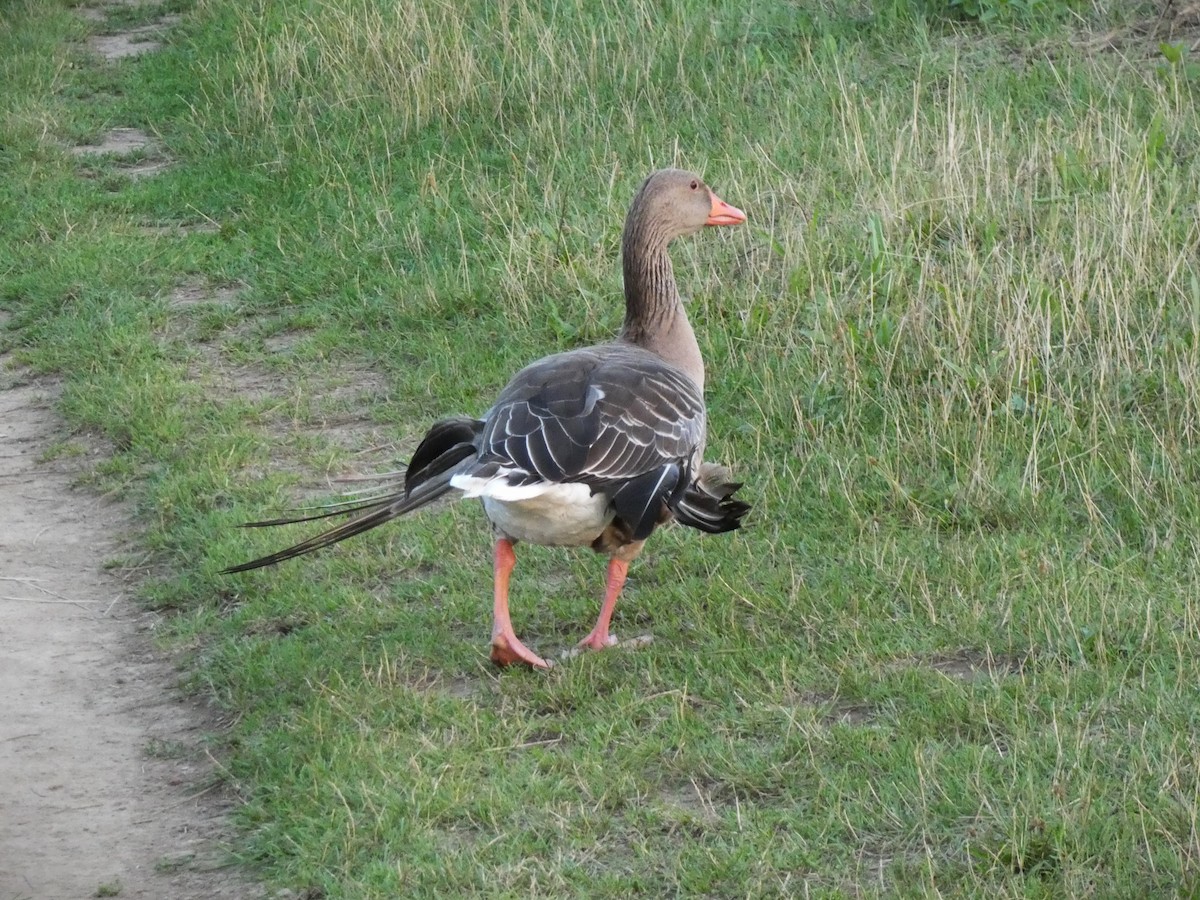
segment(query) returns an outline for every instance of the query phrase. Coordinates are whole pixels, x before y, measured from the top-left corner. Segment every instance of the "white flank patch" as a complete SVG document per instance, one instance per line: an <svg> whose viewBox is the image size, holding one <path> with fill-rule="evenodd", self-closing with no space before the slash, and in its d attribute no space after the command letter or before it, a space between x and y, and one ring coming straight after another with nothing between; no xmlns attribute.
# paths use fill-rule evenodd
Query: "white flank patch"
<svg viewBox="0 0 1200 900"><path fill-rule="evenodd" d="M500 470L496 475L486 478L464 474L453 475L450 482L451 486L462 491L465 498L490 498L506 501L520 501L532 499L550 493L560 493L565 497L575 496L580 489L585 496L591 493L586 486L579 484L554 484L542 482L516 486L508 484L507 478L513 470Z"/></svg>

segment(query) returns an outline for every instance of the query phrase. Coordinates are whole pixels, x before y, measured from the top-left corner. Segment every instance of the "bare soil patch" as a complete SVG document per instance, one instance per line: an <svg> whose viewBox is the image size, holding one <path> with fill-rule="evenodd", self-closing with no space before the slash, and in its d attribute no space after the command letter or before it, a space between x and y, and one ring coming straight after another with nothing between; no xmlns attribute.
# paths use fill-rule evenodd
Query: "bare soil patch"
<svg viewBox="0 0 1200 900"><path fill-rule="evenodd" d="M926 666L954 680L968 682L984 679L997 680L1020 674L1024 671L1026 660L1020 657L1002 654L993 654L990 649L982 650L966 648L953 653L939 655L926 660L917 659L912 661L913 665Z"/></svg>
<svg viewBox="0 0 1200 900"><path fill-rule="evenodd" d="M115 128L105 133L99 143L77 146L72 148L71 152L77 156L102 155L106 154L119 155L128 155L138 151L146 150L152 146L153 140L149 134L139 128Z"/></svg>
<svg viewBox="0 0 1200 900"><path fill-rule="evenodd" d="M721 792L712 785L703 785L693 780L686 784L674 784L663 788L658 794L657 801L664 808L679 816L690 819L702 826L712 824L720 820L721 816L718 807L724 808L730 805L719 799L713 799Z"/></svg>
<svg viewBox="0 0 1200 900"><path fill-rule="evenodd" d="M1082 42L1083 48L1095 52L1115 52L1132 60L1145 59L1163 60L1161 44L1171 44L1194 54L1200 47L1200 0L1160 0L1154 13L1122 27L1084 36Z"/></svg>
<svg viewBox="0 0 1200 900"><path fill-rule="evenodd" d="M261 407L262 420L272 440L282 448L299 440L311 448L336 448L371 459L392 444L383 428L364 412L386 397L389 387L385 377L360 364L331 362L320 374L299 379L291 372L285 360L305 335L289 330L261 338L262 348L275 359L284 361L280 366L244 361L230 348L240 340L255 341L252 322L241 322L207 336L198 330L192 316L198 309L233 309L244 286L233 284L218 285L197 277L180 282L168 296L168 310L173 314L161 331L164 340L185 341L192 355L188 380L205 386L207 395L218 400L237 401ZM273 469L311 475L312 460L308 457L290 460L282 453L274 458ZM359 473L344 471L336 474L350 476Z"/></svg>
<svg viewBox="0 0 1200 900"><path fill-rule="evenodd" d="M157 175L169 166L170 162L150 135L138 128L114 128L104 134L98 143L74 146L70 152L77 157L86 158L104 156L116 157L120 161L115 168L120 173L134 179ZM93 176L99 173L89 172L84 174Z"/></svg>
<svg viewBox="0 0 1200 900"><path fill-rule="evenodd" d="M76 487L81 478L108 450L69 432L54 411L58 393L55 383L31 381L7 358L0 358L0 573L0 766L0 899L72 900L100 896L181 900L226 900L265 897L265 891L233 867L227 814L234 803L204 742L223 727L214 714L182 693L175 668L153 644L158 618L139 609L131 596L134 571L111 560L134 552L130 516L121 504ZM124 158L117 170L132 178L156 174L169 164L150 135L136 128L115 128L98 143L71 149L80 158L106 155ZM165 15L152 24L90 38L88 47L108 61L157 50L159 36L179 18ZM79 11L92 22L108 21L107 6L140 6L140 0L115 0Z"/></svg>
<svg viewBox="0 0 1200 900"><path fill-rule="evenodd" d="M138 225L135 229L137 233L147 237L166 238L186 237L198 234L217 234L220 230L220 225L211 221L192 222L181 220L170 222L161 222Z"/></svg>
<svg viewBox="0 0 1200 900"><path fill-rule="evenodd" d="M73 486L99 454L68 434L54 412L55 385L27 382L9 370L0 372L0 504L6 512L0 534L0 683L0 771L0 898L81 898L109 895L125 898L256 898L264 894L229 869L225 818L230 802L202 745L207 735L221 727L212 714L181 695L174 668L152 645L156 619L138 610L121 570L107 568L112 557L128 552L129 517L122 505ZM72 448L47 460L48 448Z"/></svg>
<svg viewBox="0 0 1200 900"><path fill-rule="evenodd" d="M91 35L87 40L88 49L108 62L137 56L160 49L162 45L161 39L165 30L179 22L182 18L177 15L163 15L150 24L123 29L112 33ZM107 14L105 7L83 7L79 13L90 22L106 22ZM140 5L136 2L123 4L127 6L135 6Z"/></svg>
<svg viewBox="0 0 1200 900"><path fill-rule="evenodd" d="M192 277L182 282L170 293L168 300L170 308L174 310L181 310L203 305L214 305L222 307L232 307L244 286L239 284L212 284L206 278Z"/></svg>

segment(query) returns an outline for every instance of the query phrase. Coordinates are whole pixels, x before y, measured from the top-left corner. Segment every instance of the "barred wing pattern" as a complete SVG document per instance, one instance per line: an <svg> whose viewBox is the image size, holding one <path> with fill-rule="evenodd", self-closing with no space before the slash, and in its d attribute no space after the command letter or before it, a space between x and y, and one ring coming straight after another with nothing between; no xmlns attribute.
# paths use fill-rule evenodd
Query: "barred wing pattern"
<svg viewBox="0 0 1200 900"><path fill-rule="evenodd" d="M705 436L705 412L702 394L689 377L647 351L623 344L567 352L541 360L516 374L485 418L477 463L470 466L474 477L503 477L511 487L544 483L582 483L609 497L618 517L630 527L634 540L645 539L683 494L702 453Z"/></svg>

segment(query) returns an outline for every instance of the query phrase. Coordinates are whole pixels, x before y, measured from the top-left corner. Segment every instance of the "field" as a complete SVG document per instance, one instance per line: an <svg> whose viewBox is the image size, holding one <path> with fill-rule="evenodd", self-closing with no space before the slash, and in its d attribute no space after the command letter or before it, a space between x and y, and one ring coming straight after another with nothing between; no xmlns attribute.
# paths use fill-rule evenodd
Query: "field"
<svg viewBox="0 0 1200 900"><path fill-rule="evenodd" d="M237 856L268 884L306 898L433 896L1151 897L1200 893L1200 266L1197 17L1166 3L983 3L1009 12L985 22L920 13L918 1L629 3L316 0L297 4L175 0L84 21L63 4L9 3L0 37L0 345L63 384L62 410L79 434L53 452L108 448L89 480L137 509L143 552L111 563L138 572L145 603L169 617L164 645L230 724L211 739L226 788L239 797ZM664 528L634 567L613 626L619 636L654 635L650 647L578 656L545 673L494 669L487 660L492 538L476 504L435 508L308 559L237 577L219 571L312 532L238 530L237 525L362 486L339 478L401 467L434 418L483 411L511 373L538 355L608 339L621 324L619 234L626 206L644 175L664 164L696 169L750 221L676 243L674 265L709 367L710 457L734 467L754 508L745 530L723 538ZM536 650L553 657L585 635L598 606L604 562L590 553L521 547L512 589L516 631ZM80 43L87 33L172 12L182 15L160 53L99 67ZM146 129L154 177L133 177L128 157L72 155L116 126Z"/></svg>

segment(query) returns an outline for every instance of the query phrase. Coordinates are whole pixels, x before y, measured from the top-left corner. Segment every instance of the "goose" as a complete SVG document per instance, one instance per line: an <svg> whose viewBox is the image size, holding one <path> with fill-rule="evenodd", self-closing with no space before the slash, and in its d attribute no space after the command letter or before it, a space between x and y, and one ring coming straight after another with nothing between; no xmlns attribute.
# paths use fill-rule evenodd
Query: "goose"
<svg viewBox="0 0 1200 900"><path fill-rule="evenodd" d="M739 487L725 467L702 461L706 438L705 371L701 353L676 285L667 245L706 226L728 226L745 222L746 214L719 198L695 173L664 168L645 179L629 207L621 240L626 312L623 327L614 341L546 356L518 371L483 417L453 416L434 423L416 449L399 490L331 512L252 523L248 527L287 524L349 513L355 517L294 546L224 570L227 575L276 564L329 546L426 505L452 491L465 498L478 498L494 532L494 605L490 657L499 667L518 663L545 670L551 665L517 639L509 613L509 580L515 565L514 546L521 541L548 546L587 546L609 557L606 582L597 623L578 646L598 650L617 644L609 626L630 565L654 530L671 519L706 533L737 530L750 505L734 496Z"/></svg>

